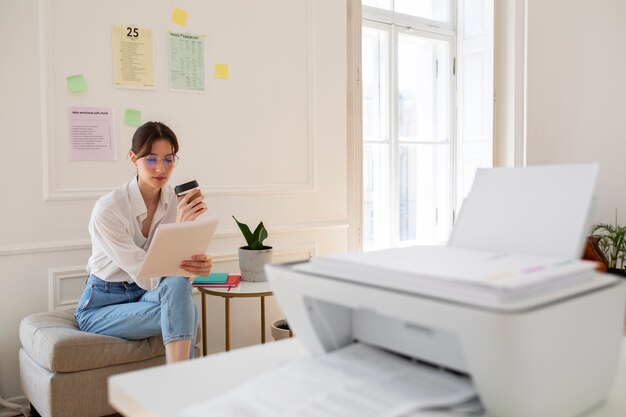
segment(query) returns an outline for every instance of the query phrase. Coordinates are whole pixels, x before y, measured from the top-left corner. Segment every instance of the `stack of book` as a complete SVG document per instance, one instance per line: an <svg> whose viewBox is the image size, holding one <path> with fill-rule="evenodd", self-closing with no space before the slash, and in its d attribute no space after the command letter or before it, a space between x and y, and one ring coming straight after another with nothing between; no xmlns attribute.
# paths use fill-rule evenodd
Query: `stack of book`
<svg viewBox="0 0 626 417"><path fill-rule="evenodd" d="M210 288L224 288L229 289L237 287L239 284L241 277L240 275L233 275L223 272L210 273L210 274L206 276L198 276L193 282L193 286L197 287Z"/></svg>

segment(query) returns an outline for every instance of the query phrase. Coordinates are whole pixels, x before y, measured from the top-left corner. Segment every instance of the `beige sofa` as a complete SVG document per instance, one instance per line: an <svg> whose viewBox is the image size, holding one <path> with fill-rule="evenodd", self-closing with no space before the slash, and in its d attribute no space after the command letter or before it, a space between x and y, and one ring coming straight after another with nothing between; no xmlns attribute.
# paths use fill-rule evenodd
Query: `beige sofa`
<svg viewBox="0 0 626 417"><path fill-rule="evenodd" d="M22 320L19 331L22 348L19 353L21 383L25 395L31 404L33 416L54 417L102 417L116 412L108 403L107 396L107 378L112 375L162 364L165 362L164 347L160 336L136 341L131 341L114 337L93 334L80 331L72 312L50 312L30 315ZM196 344L196 358L201 353ZM202 340L199 334L196 340Z"/></svg>

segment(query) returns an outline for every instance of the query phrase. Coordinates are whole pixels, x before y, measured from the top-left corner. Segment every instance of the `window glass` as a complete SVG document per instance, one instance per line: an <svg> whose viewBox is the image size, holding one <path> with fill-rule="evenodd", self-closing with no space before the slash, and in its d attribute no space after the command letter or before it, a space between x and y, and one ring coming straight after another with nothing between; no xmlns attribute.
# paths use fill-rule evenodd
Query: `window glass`
<svg viewBox="0 0 626 417"><path fill-rule="evenodd" d="M476 167L492 164L493 60L493 0L363 0L361 89L363 100L363 218L361 247L364 251L415 244L442 244L448 240L454 214L469 189Z"/></svg>
<svg viewBox="0 0 626 417"><path fill-rule="evenodd" d="M379 8L387 10L391 10L391 0L362 0L362 4L363 6L367 6Z"/></svg>
<svg viewBox="0 0 626 417"><path fill-rule="evenodd" d="M451 76L450 53L450 40L435 39L430 34L420 31L412 31L372 22L362 30L363 158L363 223L362 246L365 251L380 249L400 244L432 244L446 242L451 223L451 198L450 91ZM395 88L395 104L391 106L390 94ZM396 42L392 49L390 42ZM392 72L398 76L389 77Z"/></svg>
<svg viewBox="0 0 626 417"><path fill-rule="evenodd" d="M363 246L365 250L370 250L389 246L391 242L389 234L391 227L390 207L389 172L389 145L366 143L363 148Z"/></svg>
<svg viewBox="0 0 626 417"><path fill-rule="evenodd" d="M400 141L406 140L431 142L448 140L450 131L449 122L449 43L438 40L406 34L400 34L398 44L398 97L399 137Z"/></svg>
<svg viewBox="0 0 626 417"><path fill-rule="evenodd" d="M388 49L388 32L372 28L364 27L362 33L362 79L363 111L363 135L365 140L389 140L389 129L388 125L389 117L389 110Z"/></svg>
<svg viewBox="0 0 626 417"><path fill-rule="evenodd" d="M450 149L449 145L400 144L399 152L398 182L399 186L398 201L398 231L399 241L422 244L430 244L444 242L448 239L450 220Z"/></svg>
<svg viewBox="0 0 626 417"><path fill-rule="evenodd" d="M449 1L445 0L395 0L394 5L394 11L400 13L432 20L447 22L450 20Z"/></svg>

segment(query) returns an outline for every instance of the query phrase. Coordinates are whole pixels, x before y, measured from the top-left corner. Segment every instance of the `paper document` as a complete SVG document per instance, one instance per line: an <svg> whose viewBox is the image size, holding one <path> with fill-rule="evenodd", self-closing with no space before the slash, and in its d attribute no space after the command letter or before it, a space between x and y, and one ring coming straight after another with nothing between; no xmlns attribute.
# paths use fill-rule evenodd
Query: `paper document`
<svg viewBox="0 0 626 417"><path fill-rule="evenodd" d="M228 417L240 416L251 417L329 417L333 416L350 417L400 417L421 409L449 407L464 403L476 397L476 392L469 379L413 362L408 359L362 344L356 343L322 356L293 361L257 377L249 381L220 397L189 407L182 412L181 417L209 417L213 416Z"/></svg>
<svg viewBox="0 0 626 417"><path fill-rule="evenodd" d="M158 226L143 263L137 275L137 279L143 279L167 276L188 276L190 273L180 268L181 261L189 259L194 255L206 253L213 235L217 229L218 221L216 215L187 222L162 224Z"/></svg>
<svg viewBox="0 0 626 417"><path fill-rule="evenodd" d="M470 193L463 202L448 243L452 246L494 252L519 253L575 259L581 256L588 231L595 186L599 168L599 164L578 164L572 165L533 166L510 168L478 168Z"/></svg>
<svg viewBox="0 0 626 417"><path fill-rule="evenodd" d="M312 273L316 273L342 279L426 295L436 295L449 298L470 297L493 301L503 301L517 298L543 290L554 289L594 277L595 262L528 255L487 252L446 246L413 246L365 253L352 253L313 259L309 262L294 266L294 269Z"/></svg>

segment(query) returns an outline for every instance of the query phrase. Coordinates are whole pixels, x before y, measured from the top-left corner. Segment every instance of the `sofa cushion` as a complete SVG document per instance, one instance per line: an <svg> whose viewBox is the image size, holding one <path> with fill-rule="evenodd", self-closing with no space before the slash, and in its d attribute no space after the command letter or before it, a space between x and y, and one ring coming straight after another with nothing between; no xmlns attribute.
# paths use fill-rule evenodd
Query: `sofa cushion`
<svg viewBox="0 0 626 417"><path fill-rule="evenodd" d="M108 416L116 412L108 403L108 397L107 380L109 376L125 372L133 371L164 364L166 360L164 356L143 361L78 372L52 372L40 366L21 348L19 354L21 384L25 395L28 400L41 416L60 417L93 417Z"/></svg>
<svg viewBox="0 0 626 417"><path fill-rule="evenodd" d="M47 312L34 314L28 316L22 320L19 331L21 343L28 355L42 366L54 372L73 372L101 368L109 366L142 361L164 355L165 351L161 336L138 340L130 340L80 331L72 312Z"/></svg>

